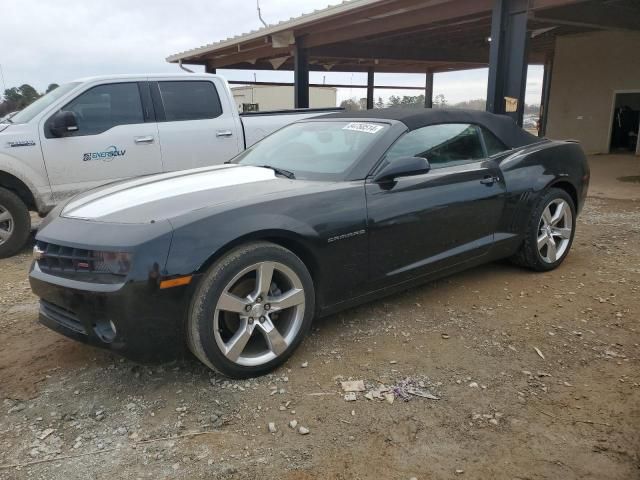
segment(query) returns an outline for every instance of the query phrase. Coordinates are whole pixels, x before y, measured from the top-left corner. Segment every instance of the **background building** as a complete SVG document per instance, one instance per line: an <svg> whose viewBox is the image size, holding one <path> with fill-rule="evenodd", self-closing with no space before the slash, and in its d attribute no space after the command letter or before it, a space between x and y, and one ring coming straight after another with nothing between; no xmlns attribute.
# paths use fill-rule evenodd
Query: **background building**
<svg viewBox="0 0 640 480"><path fill-rule="evenodd" d="M640 126L640 0L352 0L239 36L170 56L167 61L203 65L206 71L214 72L218 69L289 70L294 72L293 103L298 107L314 106L310 92L309 71L367 72L366 95L366 108L374 108L375 89L388 88L375 83L377 72L425 74L424 106L433 108L433 77L441 72L488 67L486 109L495 113L509 115L522 126L525 122L525 97L528 64L544 65L539 134L553 138L579 140L587 153L640 153L638 138Z"/></svg>
<svg viewBox="0 0 640 480"><path fill-rule="evenodd" d="M640 113L640 32L617 31L599 31L556 38L547 122L547 136L554 138L571 138L579 140L587 153L623 152L633 150L640 151L637 143Z"/></svg>
<svg viewBox="0 0 640 480"><path fill-rule="evenodd" d="M253 111L261 111L294 108L294 89L292 85L281 86L271 85L248 85L242 86L232 87L233 96L240 112ZM314 108L337 107L337 89L333 87L310 87L309 92L309 107Z"/></svg>

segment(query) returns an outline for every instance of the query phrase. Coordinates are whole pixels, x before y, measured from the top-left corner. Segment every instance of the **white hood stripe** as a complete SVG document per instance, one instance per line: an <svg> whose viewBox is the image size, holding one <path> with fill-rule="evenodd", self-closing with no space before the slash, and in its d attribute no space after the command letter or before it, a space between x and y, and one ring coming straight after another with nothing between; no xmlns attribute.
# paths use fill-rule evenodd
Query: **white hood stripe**
<svg viewBox="0 0 640 480"><path fill-rule="evenodd" d="M157 177L135 180L130 183L116 186L111 189L102 190L83 198L70 202L62 212L62 216L71 218L96 219L127 209L160 200L195 192L274 179L275 175L273 171L264 168L244 166L240 168L219 168L202 170L184 175L174 176L162 179Z"/></svg>

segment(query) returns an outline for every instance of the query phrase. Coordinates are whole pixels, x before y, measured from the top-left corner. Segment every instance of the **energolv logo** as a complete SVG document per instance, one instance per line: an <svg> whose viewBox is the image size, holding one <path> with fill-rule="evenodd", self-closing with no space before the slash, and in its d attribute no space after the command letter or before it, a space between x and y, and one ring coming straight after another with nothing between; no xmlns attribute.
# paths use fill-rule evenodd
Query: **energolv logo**
<svg viewBox="0 0 640 480"><path fill-rule="evenodd" d="M106 162L110 162L115 157L120 156L124 156L127 150L118 150L116 146L109 146L105 151L86 153L83 154L83 161L102 160Z"/></svg>

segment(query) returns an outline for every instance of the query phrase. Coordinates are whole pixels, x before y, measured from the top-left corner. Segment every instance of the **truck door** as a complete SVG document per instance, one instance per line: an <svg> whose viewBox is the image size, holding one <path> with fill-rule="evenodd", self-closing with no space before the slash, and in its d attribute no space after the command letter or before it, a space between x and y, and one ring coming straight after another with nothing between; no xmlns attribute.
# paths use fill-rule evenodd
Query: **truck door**
<svg viewBox="0 0 640 480"><path fill-rule="evenodd" d="M226 88L218 91L213 80L167 80L152 83L152 93L158 121L158 128L165 171L172 171L221 164L233 157L243 149L243 141L239 116L234 114L228 98L230 94Z"/></svg>
<svg viewBox="0 0 640 480"><path fill-rule="evenodd" d="M51 125L56 112L41 122L40 130L42 150L54 198L59 199L79 191L119 179L161 172L162 164L157 128L154 118L147 83L134 82L106 83L90 87L59 110L73 112L78 125L77 130L69 132L62 137L56 137L51 131ZM148 108L143 108L143 93L149 98Z"/></svg>

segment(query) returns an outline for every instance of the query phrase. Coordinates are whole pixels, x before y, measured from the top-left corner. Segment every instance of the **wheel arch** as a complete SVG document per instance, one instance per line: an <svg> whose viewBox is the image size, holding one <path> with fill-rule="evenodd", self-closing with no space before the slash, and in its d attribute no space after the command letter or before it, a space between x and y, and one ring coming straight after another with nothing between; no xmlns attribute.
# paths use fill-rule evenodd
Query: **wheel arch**
<svg viewBox="0 0 640 480"><path fill-rule="evenodd" d="M204 273L210 266L227 253L238 246L253 242L262 241L270 242L283 247L289 250L301 259L307 268L317 289L318 288L319 264L317 259L312 250L302 236L291 231L276 229L270 229L252 232L238 237L228 242L211 254L200 266L197 270L197 273Z"/></svg>
<svg viewBox="0 0 640 480"><path fill-rule="evenodd" d="M11 191L17 195L25 204L29 210L37 210L37 206L35 197L27 185L17 177L0 169L0 187Z"/></svg>
<svg viewBox="0 0 640 480"><path fill-rule="evenodd" d="M578 199L578 195L576 187L569 181L560 179L561 180L556 180L550 183L547 188L557 188L562 190L566 192L571 198L574 204L574 208L577 210L579 208Z"/></svg>

